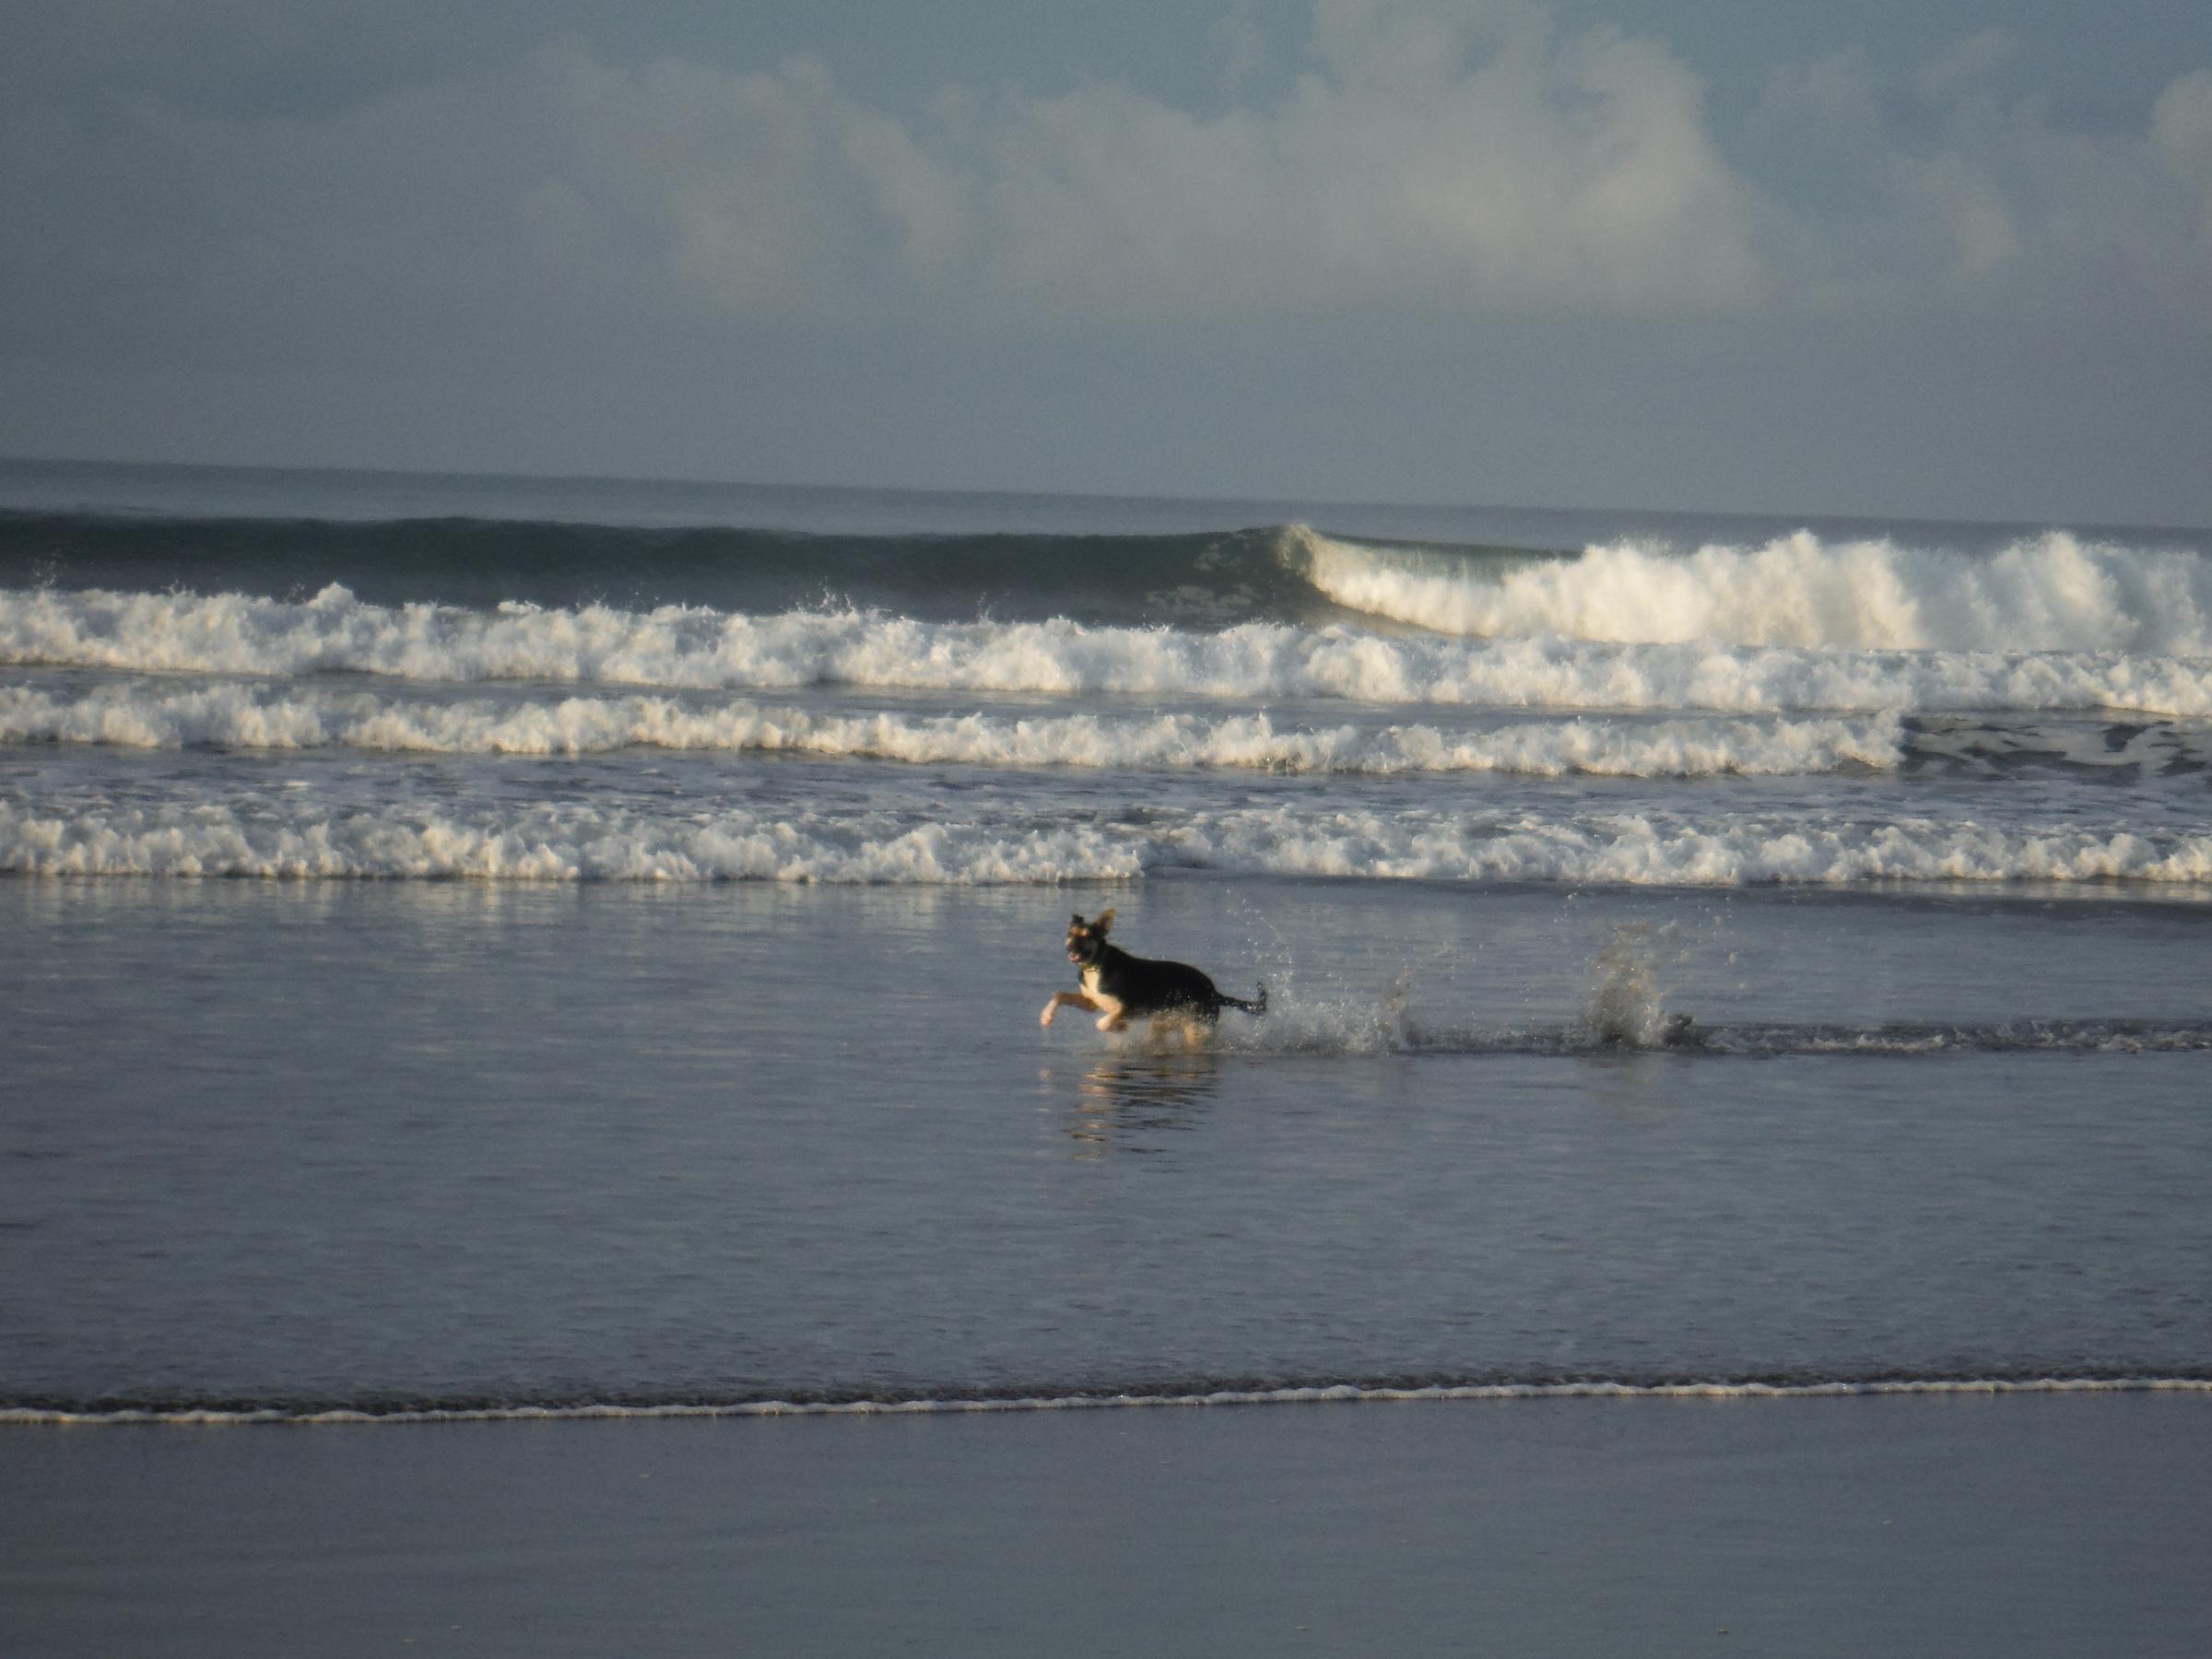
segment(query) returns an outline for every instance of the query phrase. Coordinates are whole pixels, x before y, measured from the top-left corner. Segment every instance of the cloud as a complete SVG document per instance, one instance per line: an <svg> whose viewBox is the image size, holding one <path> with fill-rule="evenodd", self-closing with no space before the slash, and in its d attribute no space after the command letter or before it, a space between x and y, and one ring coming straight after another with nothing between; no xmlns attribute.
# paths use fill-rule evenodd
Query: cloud
<svg viewBox="0 0 2212 1659"><path fill-rule="evenodd" d="M697 303L735 315L848 315L921 307L958 316L1127 323L1312 318L1391 312L1435 317L1688 318L1749 314L1875 314L1947 307L2128 306L2185 320L2212 266L2212 70L2182 74L2135 133L2069 131L2034 89L2015 87L2023 56L2004 32L1975 34L1919 66L1886 75L1857 53L1778 72L1736 143L1712 131L1698 76L1661 42L1603 29L1560 37L1539 8L1508 0L1317 0L1302 72L1269 92L1202 112L1116 82L1051 93L948 88L927 115L901 116L852 100L819 61L742 73L675 63L615 68L573 47L556 76L575 166L564 182ZM1246 14L1230 11L1222 39L1234 43ZM1230 88L1247 85L1250 62L1237 58Z"/></svg>
<svg viewBox="0 0 2212 1659"><path fill-rule="evenodd" d="M1315 44L1322 69L1300 77L1279 103L1203 120L1122 88L1098 88L1011 107L977 176L985 209L978 265L990 289L1045 309L1185 315L1277 313L1393 304L1443 311L1595 309L1609 312L1712 309L1741 301L1758 287L1758 263L1747 236L1747 196L1702 128L1697 81L1659 46L1603 32L1556 46L1535 28L1515 28L1486 55L1471 56L1451 13L1405 6L1324 7Z"/></svg>
<svg viewBox="0 0 2212 1659"><path fill-rule="evenodd" d="M850 189L840 137L854 117L838 100L826 67L813 59L795 59L774 72L734 73L667 59L636 71L602 64L578 43L539 53L540 86L570 143L569 174L557 173L539 189L562 187L614 237L656 249L679 285L731 312L835 309L849 268Z"/></svg>
<svg viewBox="0 0 2212 1659"><path fill-rule="evenodd" d="M2212 72L2194 70L2171 83L2142 129L2093 135L2065 127L2040 91L2009 84L2017 52L2004 34L1973 36L1910 75L1888 79L1855 52L1775 74L1749 124L1751 171L1772 214L1777 276L1815 312L1940 307L2047 313L2068 306L2107 312L2124 305L2204 334L2203 284L2212 276L2204 228L2212 201Z"/></svg>
<svg viewBox="0 0 2212 1659"><path fill-rule="evenodd" d="M1448 312L1513 307L1633 313L1708 310L1742 301L1759 284L1744 191L1703 127L1698 80L1659 45L1605 31L1555 43L1535 16L1472 6L1325 2L1317 11L1312 70L1272 103L1201 116L1122 85L953 100L957 119L915 126L846 100L818 61L743 75L677 63L618 69L574 47L547 60L550 92L571 122L578 190L609 218L656 236L678 281L735 311L820 308L899 279L942 299L1051 317L1169 319L1302 314L1390 304Z"/></svg>
<svg viewBox="0 0 2212 1659"><path fill-rule="evenodd" d="M1697 75L1662 42L1606 29L1560 35L1539 7L1509 0L1317 0L1300 73L1259 76L1252 11L1230 7L1218 37L1228 65L1222 100L1201 110L1112 81L1053 91L954 88L900 110L853 96L819 58L735 68L672 56L618 60L579 40L395 81L298 107L134 93L58 104L24 79L0 114L0 202L18 233L0 253L1 329L22 340L108 337L120 316L214 339L289 325L304 335L339 317L362 339L500 315L662 317L718 321L1302 322L1348 318L1620 320L1912 315L1959 306L2032 312L2123 308L2203 336L2212 258L2212 68L2180 73L2134 131L2074 132L2019 77L2022 57L2003 34L1977 35L1920 67L1887 75L1855 54L1779 72L1742 133L1715 133ZM224 17L261 18L272 0L231 0ZM120 0L98 18L139 17Z"/></svg>
<svg viewBox="0 0 2212 1659"><path fill-rule="evenodd" d="M2197 69L2176 79L2162 93L2152 111L2151 135L2156 151L2172 174L2196 195L2200 213L2198 230L2200 241L2212 241L2212 69Z"/></svg>

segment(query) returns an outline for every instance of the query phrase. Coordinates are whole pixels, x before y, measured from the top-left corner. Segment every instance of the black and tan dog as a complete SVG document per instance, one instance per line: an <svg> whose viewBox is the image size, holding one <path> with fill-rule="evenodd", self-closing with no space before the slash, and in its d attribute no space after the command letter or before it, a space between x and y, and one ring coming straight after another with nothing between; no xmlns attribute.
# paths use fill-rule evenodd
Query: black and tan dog
<svg viewBox="0 0 2212 1659"><path fill-rule="evenodd" d="M1079 970L1082 991L1055 993L1041 1012L1041 1025L1049 1027L1060 1008L1072 1006L1098 1014L1097 1028L1102 1031L1123 1031L1131 1018L1151 1018L1156 1033L1164 1023L1180 1022L1187 1041L1216 1023L1224 1006L1258 1017L1266 1011L1267 993L1263 982L1251 1002L1223 994L1205 972L1181 962L1136 958L1107 941L1114 912L1110 908L1089 921L1076 913L1066 935L1067 957Z"/></svg>

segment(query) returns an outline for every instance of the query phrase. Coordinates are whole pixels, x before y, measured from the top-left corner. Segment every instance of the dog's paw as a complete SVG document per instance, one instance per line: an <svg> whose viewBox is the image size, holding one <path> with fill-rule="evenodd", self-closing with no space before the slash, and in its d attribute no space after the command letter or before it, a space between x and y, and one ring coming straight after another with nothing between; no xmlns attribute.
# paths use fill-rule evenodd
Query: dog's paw
<svg viewBox="0 0 2212 1659"><path fill-rule="evenodd" d="M1049 1028L1053 1023L1058 1006L1056 1000L1046 1004L1040 1014L1039 1020L1041 1027Z"/></svg>

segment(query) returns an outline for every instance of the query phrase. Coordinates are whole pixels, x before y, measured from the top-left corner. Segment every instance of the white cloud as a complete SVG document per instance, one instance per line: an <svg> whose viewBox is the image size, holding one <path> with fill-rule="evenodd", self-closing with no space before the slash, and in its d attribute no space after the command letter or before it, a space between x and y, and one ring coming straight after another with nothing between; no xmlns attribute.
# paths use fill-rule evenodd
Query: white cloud
<svg viewBox="0 0 2212 1659"><path fill-rule="evenodd" d="M982 277L992 289L1049 310L1188 315L1315 311L1382 303L1446 310L1702 310L1743 300L1758 283L1741 189L1702 128L1697 83L1660 48L1604 33L1556 48L1535 32L1515 32L1488 59L1465 65L1437 18L1401 8L1363 34L1338 20L1324 37L1324 72L1302 76L1277 105L1203 120L1122 88L1098 88L1012 108L982 169Z"/></svg>
<svg viewBox="0 0 2212 1659"><path fill-rule="evenodd" d="M1708 124L1699 78L1662 43L1605 29L1560 39L1537 6L1514 0L1316 0L1305 72L1266 95L1200 112L1111 82L1049 95L947 88L924 118L860 105L814 60L744 74L677 63L615 68L577 47L547 61L575 156L568 184L629 245L648 247L692 300L738 315L841 314L888 305L1118 322L1305 317L1387 310L1441 316L1694 317L1770 309L1877 312L1955 303L2015 305L2134 292L2170 312L2204 276L2212 223L2212 71L2177 78L2138 135L2090 136L2065 128L2040 98L2007 89L2020 53L2001 31L1972 36L1915 69L1886 76L1857 53L1777 74L1734 159Z"/></svg>
<svg viewBox="0 0 2212 1659"><path fill-rule="evenodd" d="M2179 77L2167 88L2153 108L2151 125L2152 142L2161 159L2174 176L2196 193L2200 207L2199 238L2212 241L2212 69L2200 68Z"/></svg>
<svg viewBox="0 0 2212 1659"><path fill-rule="evenodd" d="M641 71L609 68L573 48L551 61L553 92L573 124L580 190L609 214L661 238L678 278L735 312L808 307L869 286L871 259L887 239L906 278L931 291L1044 314L1150 318L1289 314L1382 304L1455 310L1700 311L1741 301L1758 287L1745 193L1703 127L1700 84L1661 47L1606 31L1555 44L1531 17L1471 6L1324 0L1316 18L1315 70L1271 104L1203 117L1120 85L969 101L962 130L912 127L843 99L818 63L741 75L667 62Z"/></svg>
<svg viewBox="0 0 2212 1659"><path fill-rule="evenodd" d="M39 315L94 317L81 273L143 273L111 312L177 312L180 337L219 312L230 325L374 310L459 316L558 301L561 322L666 308L735 319L983 316L1059 321L1306 320L1336 316L1688 318L1834 312L1904 316L1958 305L2124 310L2202 335L2212 321L2212 68L2179 74L2134 133L2080 134L2014 88L2020 56L2003 34L1978 35L1917 69L1885 75L1855 54L1779 74L1744 134L1715 135L1697 76L1661 42L1603 29L1563 38L1521 0L1317 0L1301 74L1255 75L1252 11L1227 11L1228 102L1195 110L1115 82L1053 93L952 88L899 111L854 98L818 59L737 70L674 58L621 62L577 41L332 104L274 112L138 98L65 109L23 99L0 111L0 194L22 235L0 253L0 287L29 338Z"/></svg>
<svg viewBox="0 0 2212 1659"><path fill-rule="evenodd" d="M814 309L837 302L847 266L847 162L841 138L851 120L818 60L796 59L776 71L736 74L667 59L636 71L603 64L574 43L538 54L545 96L565 124L573 147L573 176L564 182L619 234L659 250L675 279L704 300L734 312Z"/></svg>
<svg viewBox="0 0 2212 1659"><path fill-rule="evenodd" d="M973 181L957 170L935 160L923 150L899 123L877 112L853 112L844 120L842 140L845 161L868 187L877 212L898 230L904 262L925 282L950 280L965 260L977 234Z"/></svg>

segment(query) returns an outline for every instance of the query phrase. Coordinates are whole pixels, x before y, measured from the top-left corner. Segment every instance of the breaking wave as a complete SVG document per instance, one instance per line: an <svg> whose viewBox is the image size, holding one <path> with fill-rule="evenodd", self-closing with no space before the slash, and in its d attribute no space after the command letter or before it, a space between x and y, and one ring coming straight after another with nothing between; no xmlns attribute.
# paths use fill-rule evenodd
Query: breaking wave
<svg viewBox="0 0 2212 1659"><path fill-rule="evenodd" d="M938 715L823 712L736 702L703 706L653 694L519 700L403 699L317 687L229 683L187 688L159 683L101 687L70 697L23 686L0 688L0 741L95 744L144 748L221 747L297 749L333 747L440 754L578 756L633 747L863 757L918 763L1023 767L1242 768L1290 772L1496 772L1660 777L1788 774L1893 768L1900 761L1901 724L1895 717L1769 722L1685 720L1633 724L1585 718L1459 733L1417 724L1366 729L1347 724L1316 730L1280 727L1265 713L1221 718L1176 713L1151 717Z"/></svg>
<svg viewBox="0 0 2212 1659"><path fill-rule="evenodd" d="M529 681L683 689L787 689L827 684L959 691L1241 700L1328 699L1434 705L1636 710L1668 708L1738 712L2124 709L2186 716L2212 715L2212 661L2116 650L1862 649L1818 645L1605 642L1547 636L1489 640L1254 622L1217 630L1088 626L1067 620L946 623L842 608L751 615L695 606L543 608L512 601L489 610L420 604L377 606L334 584L304 603L218 594L0 589L0 664L274 677L343 672L447 683Z"/></svg>
<svg viewBox="0 0 2212 1659"><path fill-rule="evenodd" d="M1193 533L822 533L703 524L661 526L454 517L351 522L0 511L0 585L42 580L76 591L156 589L182 577L206 591L279 596L335 584L387 606L432 601L487 609L505 599L564 610L688 606L764 618L827 602L935 622L1069 620L1088 626L1224 629L1256 623L1311 628L1367 618L1448 635L1873 651L2064 651L2191 657L2212 656L2212 561L2185 547L2126 546L2054 529L1974 549L1801 531L1759 544L1712 543L1685 549L1640 538L1602 541L1580 549L1377 543L1297 524Z"/></svg>
<svg viewBox="0 0 2212 1659"><path fill-rule="evenodd" d="M2054 531L1983 556L1900 547L1885 539L1832 544L1806 531L1756 547L1707 547L1685 555L1632 545L1597 546L1574 558L1472 560L1441 554L1396 553L1300 531L1294 544L1310 581L1343 606L1438 631L1490 638L1551 636L1607 642L1722 642L1743 645L1886 651L2125 653L2189 657L2212 656L2212 564L2192 552L2151 551L2084 542Z"/></svg>
<svg viewBox="0 0 2212 1659"><path fill-rule="evenodd" d="M2212 880L2212 834L2065 822L2017 828L1923 818L1865 822L1840 813L1772 817L1577 812L1556 818L1508 813L1332 811L1296 806L1148 812L1126 818L1053 811L1030 822L954 821L916 811L782 812L673 803L668 808L567 804L335 807L304 791L206 803L147 806L106 799L41 806L0 801L0 871L31 875L539 880L759 881L973 885L1135 880L1159 870L1196 869L1267 876L1724 888L1771 883L1935 882L2203 883Z"/></svg>

